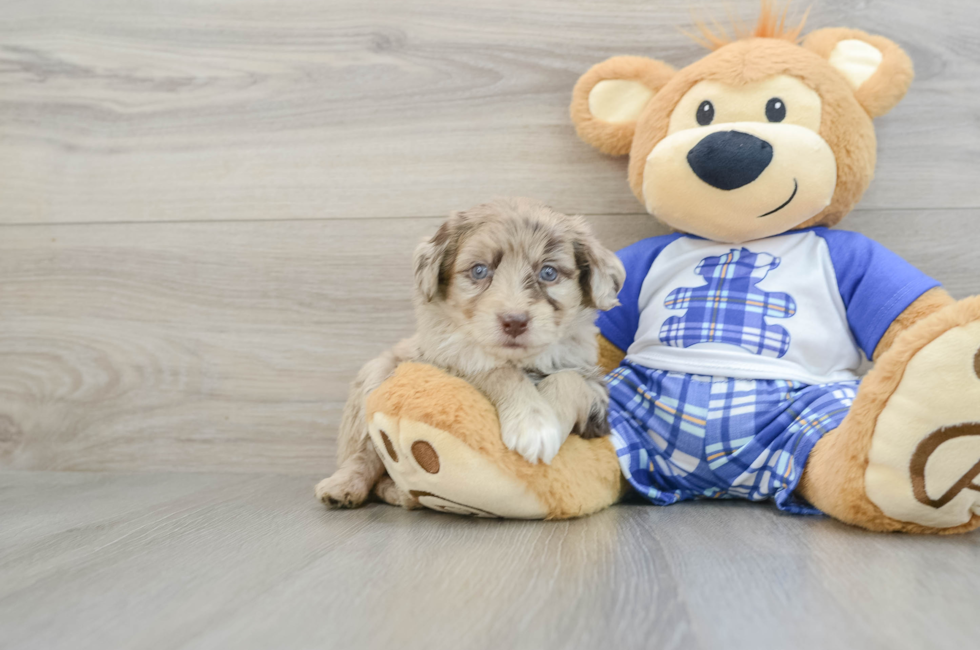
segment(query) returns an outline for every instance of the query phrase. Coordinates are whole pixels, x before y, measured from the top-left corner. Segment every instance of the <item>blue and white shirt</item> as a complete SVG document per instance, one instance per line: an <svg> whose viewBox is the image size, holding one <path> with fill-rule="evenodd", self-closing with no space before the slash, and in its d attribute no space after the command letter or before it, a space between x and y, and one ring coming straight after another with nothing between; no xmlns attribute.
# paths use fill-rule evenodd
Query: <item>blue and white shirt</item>
<svg viewBox="0 0 980 650"><path fill-rule="evenodd" d="M597 323L603 336L627 353L627 360L652 369L744 379L784 379L819 384L857 379L862 351L870 358L889 325L914 299L939 284L881 245L858 233L818 227L740 244L723 244L689 235L674 234L642 240L618 252L628 274L619 296L620 306L599 315Z"/></svg>

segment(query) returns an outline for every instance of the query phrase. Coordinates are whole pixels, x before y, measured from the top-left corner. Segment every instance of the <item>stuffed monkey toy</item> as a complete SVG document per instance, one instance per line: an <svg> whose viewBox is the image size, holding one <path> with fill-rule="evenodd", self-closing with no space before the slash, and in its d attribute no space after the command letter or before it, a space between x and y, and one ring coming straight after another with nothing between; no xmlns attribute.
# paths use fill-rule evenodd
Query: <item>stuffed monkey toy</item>
<svg viewBox="0 0 980 650"><path fill-rule="evenodd" d="M601 363L609 372L611 436L591 441L571 436L551 465L532 465L502 445L494 409L474 388L427 365L406 364L370 397L367 409L372 438L395 482L430 508L487 516L562 518L587 514L612 504L631 489L660 506L700 497L772 500L778 508L795 513L823 513L868 530L958 534L980 526L980 297L955 301L933 280L879 244L859 234L832 228L850 212L870 183L875 168L876 142L873 121L901 101L914 75L909 57L891 40L846 28L819 29L800 42L801 27L785 28L765 6L755 33L732 41L703 28L711 53L681 70L645 57L617 56L598 64L580 78L573 91L570 115L582 140L608 155L629 155L628 184L647 211L676 232L638 242L618 253L628 273L617 307L599 316ZM863 380L857 373L863 355L875 362Z"/></svg>

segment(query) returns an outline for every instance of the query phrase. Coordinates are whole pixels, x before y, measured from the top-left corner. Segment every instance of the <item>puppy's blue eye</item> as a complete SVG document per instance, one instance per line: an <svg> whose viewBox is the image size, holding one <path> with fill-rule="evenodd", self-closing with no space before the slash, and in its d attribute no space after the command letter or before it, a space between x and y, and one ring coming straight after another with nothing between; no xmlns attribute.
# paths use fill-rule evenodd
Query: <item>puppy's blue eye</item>
<svg viewBox="0 0 980 650"><path fill-rule="evenodd" d="M481 280L486 278L489 274L489 270L487 266L482 264L477 264L471 268L470 275L475 280Z"/></svg>
<svg viewBox="0 0 980 650"><path fill-rule="evenodd" d="M543 266L539 274L540 279L545 282L552 282L556 280L558 276L558 272L554 267L550 266Z"/></svg>

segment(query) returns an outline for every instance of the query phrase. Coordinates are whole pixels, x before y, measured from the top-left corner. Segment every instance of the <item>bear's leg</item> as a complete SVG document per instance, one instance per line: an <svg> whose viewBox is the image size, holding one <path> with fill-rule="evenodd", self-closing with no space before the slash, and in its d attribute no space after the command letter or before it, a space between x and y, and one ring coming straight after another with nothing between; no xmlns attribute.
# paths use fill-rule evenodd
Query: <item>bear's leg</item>
<svg viewBox="0 0 980 650"><path fill-rule="evenodd" d="M903 332L863 381L848 416L838 428L820 440L809 457L800 488L804 497L819 509L839 520L871 530L947 534L965 532L980 527L980 296L957 302L927 317Z"/></svg>

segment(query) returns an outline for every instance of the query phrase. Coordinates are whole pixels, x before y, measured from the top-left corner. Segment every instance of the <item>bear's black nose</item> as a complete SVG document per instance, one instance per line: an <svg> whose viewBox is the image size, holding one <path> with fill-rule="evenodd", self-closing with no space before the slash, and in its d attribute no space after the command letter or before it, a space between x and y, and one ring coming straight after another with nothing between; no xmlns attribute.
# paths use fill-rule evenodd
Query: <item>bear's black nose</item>
<svg viewBox="0 0 980 650"><path fill-rule="evenodd" d="M736 131L719 131L707 136L688 152L687 159L691 168L700 179L712 186L722 190L732 190L753 182L766 168L772 160L772 147L768 142L747 133Z"/></svg>

